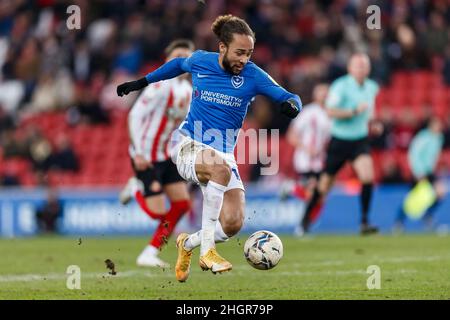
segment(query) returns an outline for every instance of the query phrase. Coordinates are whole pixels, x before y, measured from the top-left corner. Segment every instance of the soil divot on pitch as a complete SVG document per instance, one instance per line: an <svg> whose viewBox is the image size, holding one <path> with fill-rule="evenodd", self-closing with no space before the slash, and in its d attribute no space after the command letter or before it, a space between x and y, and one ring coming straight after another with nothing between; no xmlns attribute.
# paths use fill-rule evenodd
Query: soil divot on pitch
<svg viewBox="0 0 450 320"><path fill-rule="evenodd" d="M117 273L115 270L115 265L113 261L109 259L106 259L105 262L107 268L111 270L109 273L109 274L114 275L118 274Z"/></svg>

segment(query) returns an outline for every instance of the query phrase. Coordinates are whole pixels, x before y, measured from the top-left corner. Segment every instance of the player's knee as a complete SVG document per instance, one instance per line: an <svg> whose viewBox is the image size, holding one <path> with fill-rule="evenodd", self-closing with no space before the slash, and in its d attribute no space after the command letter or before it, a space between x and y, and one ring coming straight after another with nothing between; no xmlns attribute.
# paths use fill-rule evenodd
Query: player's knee
<svg viewBox="0 0 450 320"><path fill-rule="evenodd" d="M222 220L221 222L223 230L229 237L233 236L239 232L243 225L244 219L243 214L240 212L236 212L235 214L231 215L229 215Z"/></svg>
<svg viewBox="0 0 450 320"><path fill-rule="evenodd" d="M374 179L374 176L372 172L366 171L368 172L366 172L360 176L360 182L363 184L372 184Z"/></svg>
<svg viewBox="0 0 450 320"><path fill-rule="evenodd" d="M153 214L157 216L164 215L166 212L166 210L164 206L159 206L161 205L156 204L152 201L151 200L147 200L146 203L146 205L149 211Z"/></svg>
<svg viewBox="0 0 450 320"><path fill-rule="evenodd" d="M320 196L324 196L328 193L331 188L332 184L332 179L327 177L328 178L325 178L320 181L319 181L317 189L320 195Z"/></svg>
<svg viewBox="0 0 450 320"><path fill-rule="evenodd" d="M212 170L212 180L220 183L224 185L228 185L228 183L231 177L231 169L228 164L224 163L220 163L222 164L214 164Z"/></svg>

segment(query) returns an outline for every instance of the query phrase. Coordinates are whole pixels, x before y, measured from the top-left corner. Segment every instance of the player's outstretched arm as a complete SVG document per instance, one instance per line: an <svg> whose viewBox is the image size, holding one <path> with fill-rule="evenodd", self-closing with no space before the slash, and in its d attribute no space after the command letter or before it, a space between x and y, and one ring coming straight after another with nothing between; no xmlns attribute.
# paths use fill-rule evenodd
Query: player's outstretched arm
<svg viewBox="0 0 450 320"><path fill-rule="evenodd" d="M160 67L156 70L148 74L144 77L140 79L133 81L126 82L121 84L117 87L117 92L118 96L122 96L134 91L140 90L147 86L148 84L176 77L188 71L186 64L185 65L186 58L176 58L167 62Z"/></svg>
<svg viewBox="0 0 450 320"><path fill-rule="evenodd" d="M132 91L136 91L141 89L147 86L149 84L148 83L145 77L142 78L135 81L131 81L120 84L117 88L117 92L118 96L121 96L126 95Z"/></svg>
<svg viewBox="0 0 450 320"><path fill-rule="evenodd" d="M290 118L294 118L298 115L302 108L302 104L301 100L299 96L291 93L286 90L282 87L268 74L258 67L256 67L256 87L257 93L262 94L268 97L272 100L280 104L280 111L284 114Z"/></svg>

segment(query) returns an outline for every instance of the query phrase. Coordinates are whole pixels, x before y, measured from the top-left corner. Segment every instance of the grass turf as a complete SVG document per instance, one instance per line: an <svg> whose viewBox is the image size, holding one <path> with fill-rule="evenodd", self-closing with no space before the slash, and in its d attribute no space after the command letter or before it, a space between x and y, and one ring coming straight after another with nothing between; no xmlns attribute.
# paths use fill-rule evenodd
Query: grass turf
<svg viewBox="0 0 450 320"><path fill-rule="evenodd" d="M279 265L272 270L262 271L254 269L248 265L243 256L242 251L246 236L242 235L232 238L229 242L218 245L219 252L233 263L233 271L218 275L201 271L198 265L198 249L194 252L190 278L186 283L177 283L172 269L161 270L135 267L135 259L147 242L146 238L95 238L85 237L81 239L58 237L44 237L20 239L0 239L0 299L184 299L246 299L450 299L450 238L433 235L415 234L398 236L379 235L370 237L350 236L316 236L300 239L285 236L281 236L284 246L284 256ZM66 270L69 265L78 265L81 270L81 290L69 290L66 286L67 277ZM381 271L381 289L368 290L366 283L370 275L366 272L369 265L378 265ZM173 237L161 254L162 258L174 265L177 256ZM105 259L111 259L115 264L117 275L110 275L105 265Z"/></svg>

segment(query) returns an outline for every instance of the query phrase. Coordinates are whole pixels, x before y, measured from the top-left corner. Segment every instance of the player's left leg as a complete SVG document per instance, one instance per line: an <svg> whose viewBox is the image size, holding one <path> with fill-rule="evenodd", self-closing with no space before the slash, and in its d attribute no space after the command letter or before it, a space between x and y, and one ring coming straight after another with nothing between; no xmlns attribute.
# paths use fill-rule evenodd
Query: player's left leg
<svg viewBox="0 0 450 320"><path fill-rule="evenodd" d="M333 185L335 180L335 177L339 171L349 158L349 153L353 150L349 146L347 142L333 137L328 145L326 155L327 153L324 169L319 176L317 185L314 189L311 196L305 205L306 209L301 219L300 223L294 231L295 235L302 236L303 234L308 232L311 225L312 217L318 214L321 210L326 196Z"/></svg>
<svg viewBox="0 0 450 320"><path fill-rule="evenodd" d="M306 204L306 208L300 224L299 228L296 229L295 234L300 236L308 232L312 222L314 221L313 217L317 216L322 209L324 197L326 196L333 185L334 184L335 176L334 174L327 172L323 172L320 176L316 187L313 191L312 195L309 199Z"/></svg>
<svg viewBox="0 0 450 320"><path fill-rule="evenodd" d="M242 227L244 219L245 199L245 195L244 190L237 188L226 191L224 194L224 198L218 222L215 229L215 242L218 243L227 241L231 237L238 233ZM191 250L199 246L201 241L201 230L189 236L189 238L184 245L187 249Z"/></svg>
<svg viewBox="0 0 450 320"><path fill-rule="evenodd" d="M244 187L238 173L237 166L232 166L232 175L230 181L224 194L223 202L219 216L215 226L214 235L214 242L217 243L225 242L232 236L239 232L242 227L244 219L245 201L245 194ZM183 233L178 236L177 240L178 256L177 263L175 267L175 271L177 280L182 282L186 281L189 275L191 258L193 249L200 246L202 237L203 229L190 235ZM203 269L211 269L214 273L220 265L220 270L231 270L232 267L230 263L222 258L218 255L208 253L200 257L200 264ZM205 192L205 187L202 185L202 191Z"/></svg>
<svg viewBox="0 0 450 320"><path fill-rule="evenodd" d="M242 227L244 221L245 203L245 194L243 189L235 188L225 192L222 206L219 218L216 224L214 236L215 243L225 242L231 237L238 233ZM185 234L181 234L177 240L177 246L179 250L179 255L176 268L177 278L180 281L185 281L189 274L190 260L193 249L201 245L202 229L190 235ZM211 269L215 273L213 266L214 264L226 266L227 270L231 270L232 265L217 255L213 255L208 253L200 257L200 264L203 270Z"/></svg>
<svg viewBox="0 0 450 320"><path fill-rule="evenodd" d="M310 172L308 175L308 179L306 183L307 200L311 198L314 192L314 191L318 186L319 179L321 174L321 172ZM322 207L323 206L316 206L316 210L313 210L310 217L310 222L313 223L316 221L320 214Z"/></svg>
<svg viewBox="0 0 450 320"><path fill-rule="evenodd" d="M371 157L369 153L364 153L359 155L353 160L352 165L355 171L358 178L362 184L362 188L360 197L361 201L361 234L370 234L378 232L378 228L369 224L369 217L370 205L372 197L373 189L374 175L373 162Z"/></svg>

